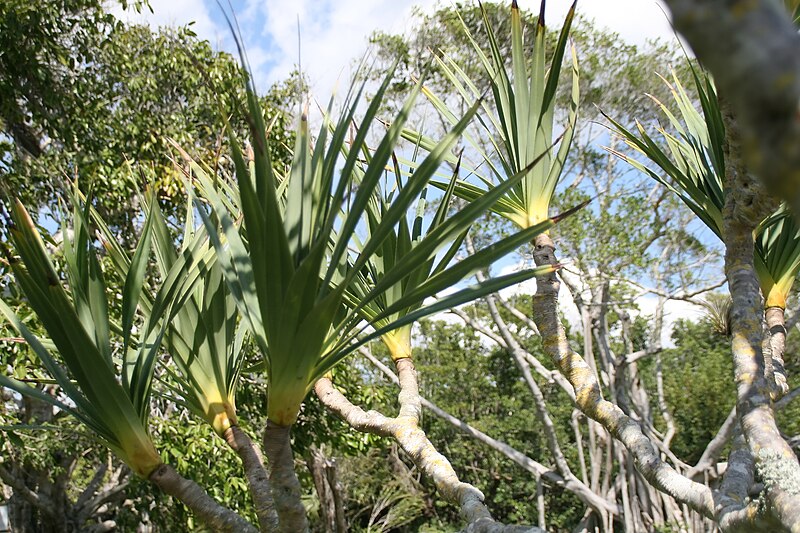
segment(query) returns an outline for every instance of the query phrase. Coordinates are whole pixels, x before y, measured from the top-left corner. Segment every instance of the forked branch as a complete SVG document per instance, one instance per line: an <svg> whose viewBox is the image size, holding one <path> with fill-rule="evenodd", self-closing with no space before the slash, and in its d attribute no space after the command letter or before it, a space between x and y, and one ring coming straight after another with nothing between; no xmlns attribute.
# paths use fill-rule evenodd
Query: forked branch
<svg viewBox="0 0 800 533"><path fill-rule="evenodd" d="M350 402L333 384L328 378L319 379L315 385L315 392L325 406L339 416L355 429L381 436L394 438L420 469L432 478L437 489L445 500L458 506L462 516L468 524L464 531L472 533L539 533L539 528L524 526L506 526L495 521L483 502L484 496L476 487L461 481L447 458L437 451L418 424L421 407L414 365L411 359L405 358L396 362L401 390L399 397L400 415L393 419L373 410L366 411Z"/></svg>

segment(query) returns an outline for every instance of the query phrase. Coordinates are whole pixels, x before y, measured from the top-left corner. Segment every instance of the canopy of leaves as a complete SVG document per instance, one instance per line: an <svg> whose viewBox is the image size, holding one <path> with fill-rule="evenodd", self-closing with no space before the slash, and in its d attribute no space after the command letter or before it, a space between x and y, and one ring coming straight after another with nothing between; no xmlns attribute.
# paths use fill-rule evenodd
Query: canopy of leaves
<svg viewBox="0 0 800 533"><path fill-rule="evenodd" d="M91 182L109 224L129 228L137 210L129 201L136 189L146 186L136 167L157 171L158 179L153 185L162 199L174 200L182 189L179 175L172 162L168 141L172 138L188 152L208 161L217 153L225 117L229 115L235 128L241 132L245 125L236 105L243 93L240 68L229 54L214 51L209 42L199 40L188 27L153 31L149 27L125 25L106 12L100 0L26 2L14 0L0 2L0 131L0 189L26 193L26 205L51 206L57 193L63 191L65 178L79 178L84 188ZM290 118L278 109L286 109L296 93L297 83L292 80L271 90L264 102L276 159L289 163L291 138Z"/></svg>

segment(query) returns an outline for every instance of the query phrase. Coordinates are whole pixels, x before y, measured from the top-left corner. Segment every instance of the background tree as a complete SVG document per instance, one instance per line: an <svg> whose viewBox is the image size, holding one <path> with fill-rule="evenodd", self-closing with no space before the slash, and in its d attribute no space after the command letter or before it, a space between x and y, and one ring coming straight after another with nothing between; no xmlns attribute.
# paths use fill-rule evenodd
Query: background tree
<svg viewBox="0 0 800 533"><path fill-rule="evenodd" d="M4 137L0 150L4 191L24 191L29 204L43 207L53 205L58 194L64 194L66 182L79 177L84 191L91 183L101 203L98 207L111 224L129 235L138 215L134 191L155 187L162 202L170 203L178 199L182 188L180 175L171 158L169 139L178 142L187 152L210 161L220 152L224 126L223 116L229 116L236 130L243 133L246 124L238 106L244 94L239 83L242 71L229 54L214 51L208 42L199 40L189 27L153 30L144 26L128 25L115 19L99 1L64 2L49 0L35 4L7 0L0 7L4 52L0 60L0 112ZM288 165L292 138L289 111L293 110L301 82L296 78L274 88L264 100L272 140L280 160ZM137 9L148 8L145 2L135 2Z"/></svg>
<svg viewBox="0 0 800 533"><path fill-rule="evenodd" d="M466 484L454 492L396 429L404 416L425 451L442 450L453 462L452 476L482 488L496 520L510 522L536 521L540 527L636 531L674 528L700 530L715 528L706 495L727 493L724 467L746 456L736 437L727 449L736 427L732 383L724 376L732 368L722 339L704 323L678 322L673 338L675 349L665 349L662 340L668 301L698 301L697 295L720 284L719 249L691 224L691 214L662 188L633 173L602 145L632 157L633 151L609 135L592 103L630 127L637 118L645 128L655 127L662 111L642 96L646 90L671 107L669 91L650 71L666 71L675 54L666 47L635 49L580 22L573 31L582 76L580 101L584 112L565 164L564 181L550 201L556 210L592 198L595 204L552 229L561 254L572 262L559 278L540 277L540 289L563 285L571 293L579 319L573 323L557 319L557 290L535 296L495 294L472 306L452 310L462 324L423 323L412 337L418 384L410 362L392 352L397 375L385 365L380 346L317 382L322 402L307 401L297 415L294 446L309 467L309 475L300 474L300 493L319 519L311 525L328 531L350 529L457 530L464 522L444 500L476 503L476 493ZM473 102L452 88L453 77L441 67L458 63L482 94L491 86L462 28L463 24L483 43L490 41L478 6L466 5L453 9L443 9L424 19L419 36L375 35L379 56L388 62L399 56L402 76L392 81L387 94L404 94L427 62L425 48L445 51L454 63L436 62L427 89L458 117ZM178 464L228 507L253 520L253 508L238 492L219 490L225 475L243 488L245 481L225 467L218 474L196 466L201 456L226 457L225 447L202 445L203 426L167 422L182 406L168 398L157 398L151 420L166 449L163 458ZM499 161L489 136L472 127L462 159L443 155L463 175ZM265 424L264 379L257 366L249 365L238 407L252 417L248 430ZM514 45L506 7L486 5L486 17L496 33L498 56L510 57ZM509 224L487 219L466 241L465 256L514 232ZM568 123L572 81L568 74L556 90L555 130ZM423 149L453 120L445 113L424 115L420 105L413 120L427 123ZM164 513L148 512L138 505L115 513L117 524L168 520ZM685 400L686 389L731 396L710 408L701 401ZM395 382L401 385L399 417L391 418L358 409L358 404L393 412ZM540 252L550 244L520 250L521 264L552 262ZM327 419L324 408L331 408L351 425L372 433L362 437L341 432L348 425ZM146 168L169 176L158 188L164 201L170 197L169 173L179 169L152 163ZM56 463L42 460L41 446L31 448L27 464L42 470ZM413 172L417 164L403 160L402 153L391 164L398 176ZM163 496L152 496L146 485L133 482L128 493L164 502ZM788 437L797 432L790 408L778 419ZM519 27L535 34L536 18L523 14ZM391 99L382 105L392 117L401 106ZM639 307L643 294L656 304L646 313ZM508 112L487 104L480 116ZM34 489L43 495L48 481L40 477ZM797 392L792 390L775 408L787 406ZM374 154L364 147L361 163L368 165ZM159 384L175 385L166 369ZM258 363L263 354L246 356L248 363ZM171 518L191 525L189 514ZM505 65L519 77L520 68L507 61ZM421 405L436 416L420 417ZM792 330L794 313L790 304L788 326ZM493 525L480 517L472 525ZM398 245L388 256L403 256ZM566 345L580 346L581 356ZM122 137L136 138L133 128Z"/></svg>

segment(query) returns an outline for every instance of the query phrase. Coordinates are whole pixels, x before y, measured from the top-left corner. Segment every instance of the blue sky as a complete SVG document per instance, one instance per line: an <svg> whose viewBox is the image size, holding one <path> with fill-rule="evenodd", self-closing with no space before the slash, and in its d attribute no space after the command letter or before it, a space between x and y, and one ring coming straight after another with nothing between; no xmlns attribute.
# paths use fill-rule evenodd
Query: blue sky
<svg viewBox="0 0 800 533"><path fill-rule="evenodd" d="M298 21L301 41L301 58L303 70L310 81L312 92L325 101L339 79L344 86L349 78L352 63L364 54L368 46L368 37L375 30L397 33L412 32L415 22L412 15L415 6L425 12L432 12L437 6L450 5L448 1L422 0L407 2L392 0L230 0L244 37L251 68L254 72L259 91L265 91L271 83L284 79L298 64ZM630 43L640 45L652 38L670 39L674 37L662 4L657 0L578 0L578 11L598 25L613 30ZM198 37L209 40L215 48L235 52L234 42L222 12L215 0L150 0L154 12L139 15L117 11L118 16L155 26L191 24ZM670 345L669 333L675 317L696 315L696 309L684 302L672 302L668 305L663 341ZM548 0L546 19L549 27L560 26L572 0ZM654 297L643 297L638 302L644 313L652 312L655 301ZM539 0L517 0L523 9L539 11ZM519 267L511 260L505 260L496 266L497 273ZM570 319L576 319L567 294L561 307Z"/></svg>
<svg viewBox="0 0 800 533"><path fill-rule="evenodd" d="M302 65L316 94L328 95L338 79L347 80L352 62L363 54L367 47L369 35L374 31L405 32L412 30L415 22L411 16L415 6L426 12L432 11L436 5L448 5L447 1L425 0L407 2L390 0L229 0L240 23L251 65L255 73L260 90L264 90L272 83L286 77L298 62L298 19L300 27ZM656 0L578 0L578 11L620 34L625 40L635 44L642 44L650 37L672 38L672 32L661 4ZM141 15L129 14L123 16L156 26L193 24L193 29L200 37L208 40L217 48L233 51L233 41L221 10L215 0L150 0L154 12ZM545 17L552 28L559 23L571 4L571 0L549 0ZM518 0L521 8L538 11L539 0Z"/></svg>

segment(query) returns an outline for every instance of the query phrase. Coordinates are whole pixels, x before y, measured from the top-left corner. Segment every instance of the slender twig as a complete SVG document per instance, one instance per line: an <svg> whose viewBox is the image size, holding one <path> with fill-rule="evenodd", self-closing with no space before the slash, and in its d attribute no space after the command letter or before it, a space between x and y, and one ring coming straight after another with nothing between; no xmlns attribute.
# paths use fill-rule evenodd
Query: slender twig
<svg viewBox="0 0 800 533"><path fill-rule="evenodd" d="M486 300L492 319L498 328L508 348L508 352L512 355L533 397L533 405L538 419L545 434L547 444L551 455L561 475L566 478L571 478L575 477L566 461L557 438L554 425L550 417L542 392L530 372L530 368L521 353L521 347L509 330L505 322L498 312L493 295L488 295Z"/></svg>
<svg viewBox="0 0 800 533"><path fill-rule="evenodd" d="M686 472L686 476L693 479L704 472L709 468L715 465L720 455L734 431L737 422L735 406L734 407L715 435L706 447L697 463Z"/></svg>
<svg viewBox="0 0 800 533"><path fill-rule="evenodd" d="M572 479L565 479L557 472L548 468L507 444L491 437L452 415L425 398L421 396L420 403L428 410L441 419L478 441L499 452L533 475L540 476L548 482L574 493L593 509L602 509L604 513L618 514L622 511L616 504L591 491L583 484ZM366 350L360 350L362 354L385 375L394 383L399 385L399 381L395 373Z"/></svg>
<svg viewBox="0 0 800 533"><path fill-rule="evenodd" d="M533 369L550 383L557 383L568 395L574 402L574 391L565 378L559 372L546 368L533 354L518 345L518 352ZM495 342L498 346L508 351L509 347L503 337L489 329L460 309L455 308L448 311L459 317L466 325ZM509 305L508 309L514 309L514 307Z"/></svg>

